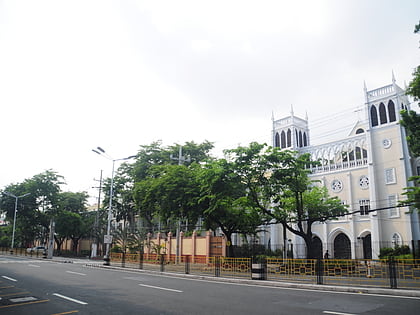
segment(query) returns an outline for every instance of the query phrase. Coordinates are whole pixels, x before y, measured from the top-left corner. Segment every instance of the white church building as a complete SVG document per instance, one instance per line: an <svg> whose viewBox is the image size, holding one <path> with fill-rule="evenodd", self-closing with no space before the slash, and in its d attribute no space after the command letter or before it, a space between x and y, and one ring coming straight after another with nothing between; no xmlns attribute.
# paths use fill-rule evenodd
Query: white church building
<svg viewBox="0 0 420 315"><path fill-rule="evenodd" d="M331 258L357 258L361 259L378 258L381 247L392 247L396 245L411 245L412 240L420 240L420 230L418 211L410 211L409 207L395 207L399 201L404 199L404 188L412 185L407 179L413 175L420 175L420 158L411 157L405 137L405 131L400 122L400 109L410 109L410 102L403 89L398 86L393 76L391 84L372 90L365 89L364 119L354 122L354 126L347 137L331 142L311 146L310 132L307 118L303 119L295 116L292 111L290 116L279 119L273 119L272 130L272 138L273 146L310 154L313 160L321 161L322 165L311 167L311 178L318 181L328 189L330 196L336 196L344 203L348 205L348 210L351 214L323 223L315 223L312 228L317 251L321 256L327 249ZM294 258L306 258L306 250L303 239L288 232L284 240L282 225L271 225L260 241L273 248L283 243L293 250Z"/></svg>

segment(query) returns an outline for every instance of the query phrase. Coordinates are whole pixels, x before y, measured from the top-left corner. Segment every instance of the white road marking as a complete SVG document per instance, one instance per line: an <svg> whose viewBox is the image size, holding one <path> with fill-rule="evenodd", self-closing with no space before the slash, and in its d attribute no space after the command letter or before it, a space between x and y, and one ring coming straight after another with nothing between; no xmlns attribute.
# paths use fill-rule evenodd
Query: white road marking
<svg viewBox="0 0 420 315"><path fill-rule="evenodd" d="M138 284L141 286L151 288L163 290L175 292L180 293L184 292L183 291L174 289L167 288L154 286L142 284Z"/></svg>
<svg viewBox="0 0 420 315"><path fill-rule="evenodd" d="M8 300L14 303L23 302L25 302L34 301L38 299L34 297L22 297L24 298L18 298L10 299Z"/></svg>
<svg viewBox="0 0 420 315"><path fill-rule="evenodd" d="M89 303L85 302L75 299L56 293L53 293L52 295L68 300L79 304L86 305Z"/></svg>
<svg viewBox="0 0 420 315"><path fill-rule="evenodd" d="M16 282L17 280L6 276L2 276L3 278L8 280Z"/></svg>
<svg viewBox="0 0 420 315"><path fill-rule="evenodd" d="M66 271L67 273L79 275L86 276L86 274L77 272L70 271Z"/></svg>
<svg viewBox="0 0 420 315"><path fill-rule="evenodd" d="M420 300L420 297L415 296L393 295L384 294L380 294L361 292L344 292L329 290L310 289L304 288L299 288L285 287L265 285L248 284L242 283L237 283L218 281L202 279L182 278L182 280L203 282L237 286L246 286L260 288L267 288L281 290L302 291L320 293L351 295L355 295L367 297L373 296L377 297L386 298L409 299ZM175 279L180 279L179 277L168 275L159 274L159 275L152 274L148 274L148 276L155 277L159 277ZM139 273L137 271L123 270L114 270L117 272L135 274Z"/></svg>
<svg viewBox="0 0 420 315"><path fill-rule="evenodd" d="M356 314L346 313L339 312L329 311L323 311L324 314L328 314L341 315L354 315Z"/></svg>
<svg viewBox="0 0 420 315"><path fill-rule="evenodd" d="M41 266L30 264L27 265L31 267L35 267L39 268Z"/></svg>

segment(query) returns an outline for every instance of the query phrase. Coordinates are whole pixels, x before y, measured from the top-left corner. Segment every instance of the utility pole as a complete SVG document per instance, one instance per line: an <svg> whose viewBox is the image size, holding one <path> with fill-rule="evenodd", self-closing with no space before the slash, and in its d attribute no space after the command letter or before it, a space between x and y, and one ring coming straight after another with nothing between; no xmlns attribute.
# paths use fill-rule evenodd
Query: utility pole
<svg viewBox="0 0 420 315"><path fill-rule="evenodd" d="M180 235L181 223L181 219L178 218L176 234L176 263L177 265L180 261L179 257L181 253L180 252ZM192 160L191 159L188 155L188 157L182 155L182 147L180 144L179 148L179 152L178 157L173 157L172 153L169 157L173 160L177 160L178 161L178 165L183 165L184 162L189 162Z"/></svg>
<svg viewBox="0 0 420 315"><path fill-rule="evenodd" d="M98 189L99 193L98 194L97 207L97 211L95 221L95 223L96 243L92 244L91 255L91 257L96 257L99 246L99 238L100 240L99 233L99 215L101 202L102 182L102 176L103 170L100 171L99 187L91 187ZM97 182L99 180L93 179Z"/></svg>

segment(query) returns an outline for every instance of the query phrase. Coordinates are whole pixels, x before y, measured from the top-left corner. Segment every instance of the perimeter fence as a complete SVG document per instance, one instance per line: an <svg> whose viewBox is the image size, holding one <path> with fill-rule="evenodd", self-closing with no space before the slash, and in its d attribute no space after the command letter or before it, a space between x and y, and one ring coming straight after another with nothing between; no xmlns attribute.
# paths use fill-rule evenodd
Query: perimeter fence
<svg viewBox="0 0 420 315"><path fill-rule="evenodd" d="M353 259L298 259L268 258L256 260L249 258L214 257L194 256L172 256L152 254L151 255L111 253L111 265L126 268L126 267L147 270L219 277L308 283L322 285L360 286L388 288L420 289L420 259L379 259L375 260ZM43 258L42 253L30 253L23 249L14 249L13 255L27 256L37 258ZM10 248L0 248L0 252L4 255L10 255ZM93 265L103 264L99 261L89 261Z"/></svg>

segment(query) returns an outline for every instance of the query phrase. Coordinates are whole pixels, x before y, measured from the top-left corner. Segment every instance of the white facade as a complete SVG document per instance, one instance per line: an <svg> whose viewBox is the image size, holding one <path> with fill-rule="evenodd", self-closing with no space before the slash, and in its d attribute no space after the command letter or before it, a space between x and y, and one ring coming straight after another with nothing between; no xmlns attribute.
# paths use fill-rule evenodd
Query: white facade
<svg viewBox="0 0 420 315"><path fill-rule="evenodd" d="M412 175L416 175L420 168L420 160L410 157L403 127L399 123L401 109L409 109L409 101L403 90L395 82L394 77L392 84L373 90L364 90L366 103L364 107L365 117L364 121L355 121L353 128L348 136L340 140L315 146L310 145L308 120L295 117L292 111L290 116L273 121L272 138L273 146L311 154L313 160L321 161L321 166L311 167L311 177L327 187L331 196L336 196L349 206L348 211L354 213L325 223L315 223L312 228L320 255L328 249L331 258L378 258L380 248L405 244L410 245L412 240L420 240L420 230L418 214L415 210L410 213L408 207L394 207L399 200L403 200L404 187L411 185L407 179ZM284 241L282 227L274 224L270 229L270 243L272 247L288 243L289 249L292 243L294 247L294 257L306 257L306 251L303 240L294 234L287 233L287 242Z"/></svg>

